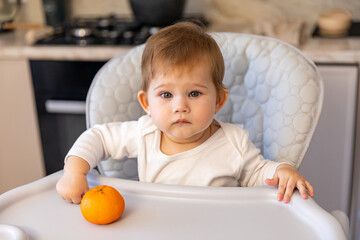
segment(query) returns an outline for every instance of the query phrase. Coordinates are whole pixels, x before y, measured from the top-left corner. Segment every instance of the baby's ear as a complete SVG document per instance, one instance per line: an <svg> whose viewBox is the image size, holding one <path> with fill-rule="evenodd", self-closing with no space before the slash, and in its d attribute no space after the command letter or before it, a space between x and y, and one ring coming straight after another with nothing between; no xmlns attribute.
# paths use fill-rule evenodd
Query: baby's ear
<svg viewBox="0 0 360 240"><path fill-rule="evenodd" d="M219 112L225 103L228 97L228 90L225 88L224 88L220 90L218 94L216 105L216 113Z"/></svg>
<svg viewBox="0 0 360 240"><path fill-rule="evenodd" d="M150 110L149 111L149 106L147 97L147 93L144 91L142 90L138 92L138 100L140 104L144 110L145 112L149 114Z"/></svg>

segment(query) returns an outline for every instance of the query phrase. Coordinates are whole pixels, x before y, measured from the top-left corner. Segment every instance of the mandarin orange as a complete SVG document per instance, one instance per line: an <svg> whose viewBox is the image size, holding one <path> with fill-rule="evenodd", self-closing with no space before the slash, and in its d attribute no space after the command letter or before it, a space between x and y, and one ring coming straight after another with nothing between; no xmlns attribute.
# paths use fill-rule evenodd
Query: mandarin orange
<svg viewBox="0 0 360 240"><path fill-rule="evenodd" d="M124 199L120 193L114 188L110 186L103 185L92 188L88 191L83 197L81 201L80 207L83 217L88 221L95 224L108 224L113 222L120 218L124 211L125 207L125 203Z"/></svg>

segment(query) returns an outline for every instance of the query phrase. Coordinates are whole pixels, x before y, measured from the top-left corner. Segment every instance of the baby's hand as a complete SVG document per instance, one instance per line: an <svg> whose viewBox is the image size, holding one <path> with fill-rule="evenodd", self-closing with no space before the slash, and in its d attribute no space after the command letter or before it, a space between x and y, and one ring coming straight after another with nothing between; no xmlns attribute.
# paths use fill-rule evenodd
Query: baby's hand
<svg viewBox="0 0 360 240"><path fill-rule="evenodd" d="M87 179L85 174L77 172L68 171L64 171L64 174L60 179L56 185L56 187L57 191L62 198L63 199L70 203L74 203L79 204L81 201L82 197L88 190L88 184Z"/></svg>
<svg viewBox="0 0 360 240"><path fill-rule="evenodd" d="M278 190L278 201L284 201L284 203L288 203L290 201L293 191L295 187L299 190L301 195L304 199L308 199L307 189L309 192L309 194L312 198L314 195L314 190L311 184L298 172L296 168L290 165L286 164L282 164L278 166L272 179L266 179L266 184L273 186L279 185Z"/></svg>

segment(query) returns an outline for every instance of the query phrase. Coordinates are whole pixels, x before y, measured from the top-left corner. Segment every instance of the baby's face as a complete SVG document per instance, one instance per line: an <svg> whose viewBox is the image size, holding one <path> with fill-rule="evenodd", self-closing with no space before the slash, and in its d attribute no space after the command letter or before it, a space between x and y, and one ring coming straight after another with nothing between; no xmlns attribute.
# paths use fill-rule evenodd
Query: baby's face
<svg viewBox="0 0 360 240"><path fill-rule="evenodd" d="M214 115L217 110L217 94L216 89L211 77L209 65L204 64L197 64L186 68L180 67L164 73L158 73L150 82L148 90L146 94L149 107L153 121L162 132L172 139L181 142L187 142L199 138L212 122Z"/></svg>

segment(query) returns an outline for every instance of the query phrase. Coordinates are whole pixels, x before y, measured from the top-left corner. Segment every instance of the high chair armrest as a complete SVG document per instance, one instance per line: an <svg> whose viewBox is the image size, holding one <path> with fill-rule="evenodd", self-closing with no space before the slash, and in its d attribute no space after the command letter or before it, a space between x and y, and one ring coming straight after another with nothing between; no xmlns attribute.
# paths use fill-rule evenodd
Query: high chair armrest
<svg viewBox="0 0 360 240"><path fill-rule="evenodd" d="M335 217L336 219L340 224L345 234L347 239L350 239L350 229L349 218L343 211L337 210L335 210L331 212L331 215Z"/></svg>

